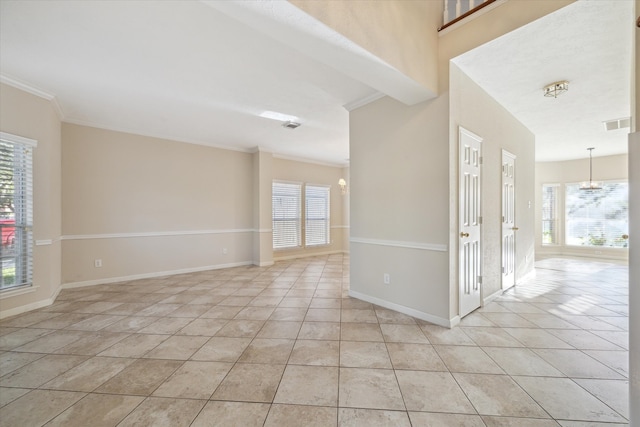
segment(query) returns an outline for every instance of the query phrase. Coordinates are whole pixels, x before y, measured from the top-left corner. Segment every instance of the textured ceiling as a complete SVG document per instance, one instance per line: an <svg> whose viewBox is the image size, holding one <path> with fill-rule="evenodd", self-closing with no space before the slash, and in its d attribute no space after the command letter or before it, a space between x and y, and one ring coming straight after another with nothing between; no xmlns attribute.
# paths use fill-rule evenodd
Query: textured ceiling
<svg viewBox="0 0 640 427"><path fill-rule="evenodd" d="M453 60L461 69L534 133L536 138L536 161L564 160L588 157L587 147L595 147L594 157L626 153L628 128L608 132L604 130L603 121L630 116L631 47L633 24L633 2L629 0L581 0L458 57ZM542 87L559 80L569 80L569 91L557 98L543 97Z"/></svg>

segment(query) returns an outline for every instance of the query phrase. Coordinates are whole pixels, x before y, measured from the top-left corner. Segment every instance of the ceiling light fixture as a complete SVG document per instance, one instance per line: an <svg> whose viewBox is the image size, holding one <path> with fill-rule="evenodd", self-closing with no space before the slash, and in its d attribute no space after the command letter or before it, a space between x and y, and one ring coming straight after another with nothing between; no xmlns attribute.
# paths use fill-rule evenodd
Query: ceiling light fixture
<svg viewBox="0 0 640 427"><path fill-rule="evenodd" d="M592 153L593 147L587 149L589 152L589 182L585 182L581 183L580 190L600 190L602 189L602 185L598 182L594 182L592 179Z"/></svg>
<svg viewBox="0 0 640 427"><path fill-rule="evenodd" d="M557 98L557 96L562 94L568 91L569 81L559 81L548 85L543 88L545 98L546 97L552 97Z"/></svg>
<svg viewBox="0 0 640 427"><path fill-rule="evenodd" d="M287 121L283 123L282 126L288 129L295 129L302 125L301 124L297 122L291 121Z"/></svg>

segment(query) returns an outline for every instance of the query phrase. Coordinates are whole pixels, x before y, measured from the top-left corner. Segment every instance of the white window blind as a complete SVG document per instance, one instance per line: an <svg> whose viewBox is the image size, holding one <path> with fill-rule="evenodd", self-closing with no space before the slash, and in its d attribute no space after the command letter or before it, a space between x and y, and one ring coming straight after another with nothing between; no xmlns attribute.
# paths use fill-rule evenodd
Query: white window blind
<svg viewBox="0 0 640 427"><path fill-rule="evenodd" d="M273 240L273 248L278 249L301 247L301 193L302 185L293 183L273 182L272 187L272 218Z"/></svg>
<svg viewBox="0 0 640 427"><path fill-rule="evenodd" d="M32 280L33 238L32 234L33 218L33 184L32 151L36 145L35 141L4 133L0 133L0 233L2 240L0 247L0 261L2 272L0 280L0 289L31 285Z"/></svg>
<svg viewBox="0 0 640 427"><path fill-rule="evenodd" d="M326 186L310 185L305 185L305 245L309 246L326 245L330 244L330 187Z"/></svg>
<svg viewBox="0 0 640 427"><path fill-rule="evenodd" d="M605 182L600 190L580 190L580 184L566 184L566 244L571 245L605 247L628 247L628 240L622 236L628 235L628 182Z"/></svg>
<svg viewBox="0 0 640 427"><path fill-rule="evenodd" d="M558 192L559 184L546 184L542 186L542 245L554 245L558 244Z"/></svg>

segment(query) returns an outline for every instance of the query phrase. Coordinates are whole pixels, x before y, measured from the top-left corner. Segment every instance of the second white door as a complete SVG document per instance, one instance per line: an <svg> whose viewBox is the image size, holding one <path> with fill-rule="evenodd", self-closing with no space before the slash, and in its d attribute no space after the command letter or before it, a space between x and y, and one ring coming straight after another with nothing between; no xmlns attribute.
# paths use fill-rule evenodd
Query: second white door
<svg viewBox="0 0 640 427"><path fill-rule="evenodd" d="M516 250L516 233L518 229L515 220L515 166L516 156L504 150L502 152L502 219L502 246L501 250L502 268L502 289L505 290L515 285L515 280L516 264L515 260Z"/></svg>

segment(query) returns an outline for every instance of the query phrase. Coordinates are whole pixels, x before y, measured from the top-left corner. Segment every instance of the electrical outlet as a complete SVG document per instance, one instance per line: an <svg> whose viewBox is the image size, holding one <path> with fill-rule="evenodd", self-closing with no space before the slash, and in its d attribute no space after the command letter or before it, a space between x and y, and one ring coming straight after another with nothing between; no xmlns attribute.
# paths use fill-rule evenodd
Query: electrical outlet
<svg viewBox="0 0 640 427"><path fill-rule="evenodd" d="M228 250L227 248L223 248L222 251L223 254L228 254Z"/></svg>
<svg viewBox="0 0 640 427"><path fill-rule="evenodd" d="M100 259L95 259L94 262L94 267L97 268L101 268L102 266L102 260Z"/></svg>
<svg viewBox="0 0 640 427"><path fill-rule="evenodd" d="M389 285L390 283L390 274L384 272L383 279L384 284Z"/></svg>

